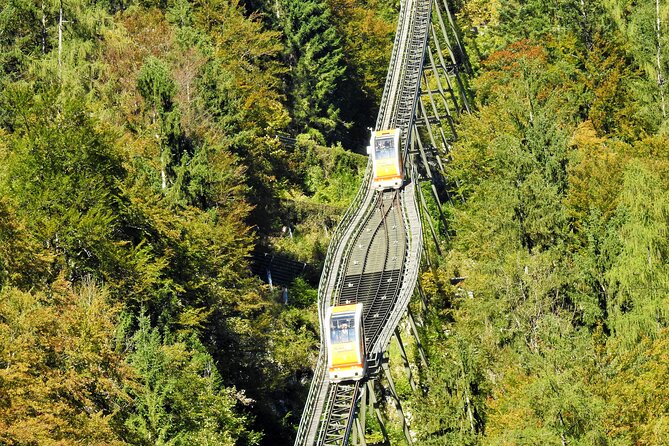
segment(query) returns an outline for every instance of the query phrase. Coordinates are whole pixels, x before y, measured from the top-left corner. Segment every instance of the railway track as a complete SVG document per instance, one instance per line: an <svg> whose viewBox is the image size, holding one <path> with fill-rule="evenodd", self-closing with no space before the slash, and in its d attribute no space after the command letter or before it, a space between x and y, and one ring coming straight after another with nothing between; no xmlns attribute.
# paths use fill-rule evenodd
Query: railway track
<svg viewBox="0 0 669 446"><path fill-rule="evenodd" d="M380 366L381 359L392 334L407 306L416 282L422 245L421 224L415 197L415 169L407 155L411 137L410 129L415 110L430 24L431 0L404 0L401 6L394 46L377 122L376 129L402 128L402 144L408 179L401 190L377 192L370 187L372 173L370 163L360 190L335 232L329 248L319 287L319 316L322 323L327 307L362 302L364 310L363 321L369 372L375 373ZM326 371L327 355L322 345L294 446L342 446L347 445L360 395L360 382L348 384L330 383ZM325 339L326 332L321 323L321 340Z"/></svg>

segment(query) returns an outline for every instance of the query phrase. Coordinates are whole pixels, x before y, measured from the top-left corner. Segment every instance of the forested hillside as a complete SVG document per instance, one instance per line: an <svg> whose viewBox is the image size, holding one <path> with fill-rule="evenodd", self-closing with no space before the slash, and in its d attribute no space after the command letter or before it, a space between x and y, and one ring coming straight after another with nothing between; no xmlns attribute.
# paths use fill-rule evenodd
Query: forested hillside
<svg viewBox="0 0 669 446"><path fill-rule="evenodd" d="M358 187L366 162L360 153L376 117L391 48L398 1L365 0L5 0L0 3L0 445L281 445L292 443L317 353L318 333L314 284L299 278L289 290L289 303L249 271L253 251L267 250L320 267L331 230ZM669 445L669 129L666 79L669 75L669 5L661 2L509 0L505 1L460 0L451 4L470 58L475 112L460 119L447 170L451 185L448 228L442 227L443 253L420 278L429 301L422 332L430 364L420 368L421 391L404 395L417 445ZM295 137L286 145L276 135ZM452 276L466 279L451 286Z"/></svg>
<svg viewBox="0 0 669 446"><path fill-rule="evenodd" d="M394 5L378 5L375 0L328 3L322 0L245 3L225 0L190 1L9 0L0 2L0 392L0 443L10 445L162 445L218 445L289 444L294 434L317 352L318 330L313 284L297 281L285 306L278 293L249 272L253 249L272 251L320 266L328 235L360 181L366 159L342 149L335 140L355 149L372 121L392 43ZM285 146L276 137L287 133L298 140ZM281 237L281 227L292 228L288 241Z"/></svg>
<svg viewBox="0 0 669 446"><path fill-rule="evenodd" d="M469 56L477 74L472 84L477 100L477 111L461 121L448 172L458 188L454 188L448 255L421 279L429 298L426 333L430 363L421 375L428 390L411 402L421 445L658 445L669 444L668 365L669 349L669 146L665 80L669 72L669 6L663 2L580 1L512 1L504 2L465 1L457 5ZM454 287L448 283L451 277L466 277Z"/></svg>

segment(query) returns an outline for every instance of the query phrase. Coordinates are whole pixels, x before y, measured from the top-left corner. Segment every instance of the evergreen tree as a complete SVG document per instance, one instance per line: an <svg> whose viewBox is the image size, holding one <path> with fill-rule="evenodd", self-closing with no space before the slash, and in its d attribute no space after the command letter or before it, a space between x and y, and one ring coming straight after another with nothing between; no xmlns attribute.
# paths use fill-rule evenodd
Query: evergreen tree
<svg viewBox="0 0 669 446"><path fill-rule="evenodd" d="M598 389L607 400L606 415L603 425L609 434L611 444L638 444L659 445L669 442L669 427L667 420L669 409L666 403L666 396L669 392L668 383L666 377L669 372L669 334L666 328L657 333L655 339L645 338L636 345L619 354L612 354L610 360L606 362L604 371L609 379L601 383Z"/></svg>
<svg viewBox="0 0 669 446"><path fill-rule="evenodd" d="M46 12L37 2L21 0L10 0L0 5L0 81L6 75L16 78L20 77L20 73L25 69L30 56L45 52L51 48L52 40L47 38L45 26Z"/></svg>
<svg viewBox="0 0 669 446"><path fill-rule="evenodd" d="M10 152L3 169L10 180L0 186L2 192L14 197L30 229L56 257L56 263L52 267L55 273L66 270L69 278L80 278L91 274L96 275L101 265L113 263L118 256L118 246L113 235L118 227L118 199L120 182L125 174L120 155L110 141L110 135L96 127L96 123L85 110L82 97L59 97L59 89L47 88L28 103L22 102L22 95L30 86L11 89L8 111L11 118L6 124L14 129L9 146Z"/></svg>
<svg viewBox="0 0 669 446"><path fill-rule="evenodd" d="M666 297L669 292L669 244L667 240L669 233L669 197L660 185L659 178L636 160L631 163L624 173L620 202L612 220L608 240L612 264L606 275L611 295L608 304L609 322L616 336L620 338L623 345L632 346L644 337L654 338L669 321L669 307Z"/></svg>
<svg viewBox="0 0 669 446"><path fill-rule="evenodd" d="M161 177L161 188L165 191L174 182L175 168L182 160L184 154L179 110L174 103L174 96L176 92L176 86L166 65L155 57L149 57L138 74L137 87L139 92L152 110L151 122L159 127L160 151Z"/></svg>
<svg viewBox="0 0 669 446"><path fill-rule="evenodd" d="M635 86L637 100L642 104L637 113L644 122L645 129L649 134L659 130L666 131L669 108L666 87L666 79L669 74L669 35L666 21L668 6L659 0L652 2L646 2L638 5L627 2L612 0L606 3L617 27L627 37L629 52L638 67L646 74Z"/></svg>
<svg viewBox="0 0 669 446"><path fill-rule="evenodd" d="M128 360L138 375L139 385L126 389L133 400L134 410L124 423L132 443L144 445L177 445L181 446L218 444L233 446L245 439L245 444L257 444L260 436L246 428L247 420L234 412L236 400L244 401L243 394L236 394L234 389L223 388L221 380L211 358L195 336L183 336L175 342L166 341L156 328L151 328L148 316L140 316L138 329L130 340L131 351Z"/></svg>
<svg viewBox="0 0 669 446"><path fill-rule="evenodd" d="M289 50L288 63L291 68L289 79L289 88L290 106L294 120L293 126L297 130L303 132L310 128L316 129L329 141L334 141L335 131L341 131L343 124L340 117L341 111L340 97L346 77L343 56L342 43L332 22L333 18L327 3L322 0L285 0L280 2L278 14L286 34L287 46Z"/></svg>

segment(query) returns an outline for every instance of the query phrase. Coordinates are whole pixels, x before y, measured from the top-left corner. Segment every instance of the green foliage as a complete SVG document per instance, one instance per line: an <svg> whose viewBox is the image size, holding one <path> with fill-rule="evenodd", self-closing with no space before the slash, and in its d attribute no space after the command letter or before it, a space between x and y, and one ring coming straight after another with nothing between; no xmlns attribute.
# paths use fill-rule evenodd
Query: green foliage
<svg viewBox="0 0 669 446"><path fill-rule="evenodd" d="M114 350L113 337L117 308L110 304L108 293L88 280L75 289L61 278L50 287L49 294L23 292L15 288L7 287L0 292L0 382L3 386L0 395L0 443L21 445L36 444L54 445L59 444L126 445L119 434L118 423L120 409L129 399L121 389L124 382L130 382L132 374L119 353Z"/></svg>
<svg viewBox="0 0 669 446"><path fill-rule="evenodd" d="M637 8L626 2L612 1L608 3L614 23L618 30L625 36L628 53L634 60L637 66L646 74L635 85L640 106L638 112L646 127L646 131L650 133L660 130L665 133L667 114L665 79L669 68L669 53L667 33L662 29L667 16L667 7L659 2L649 2ZM656 29L659 22L660 30Z"/></svg>
<svg viewBox="0 0 669 446"><path fill-rule="evenodd" d="M345 151L338 147L326 149L315 145L304 144L304 146L298 144L298 151L296 155L303 156L304 164L300 166L305 173L304 183L307 192L313 195L313 199L319 203L329 203L340 206L350 201L358 191L366 164L366 159L350 152Z"/></svg>
<svg viewBox="0 0 669 446"><path fill-rule="evenodd" d="M668 390L666 379L669 347L667 343L667 332L665 328L652 340L646 338L625 353L613 356L606 364L605 372L610 379L602 386L603 394L609 403L606 412L605 427L613 440L611 444L661 444L667 441L669 433L666 421L667 415L666 395Z"/></svg>
<svg viewBox="0 0 669 446"><path fill-rule="evenodd" d="M8 197L2 196L0 200L0 289L9 284L26 289L41 283L48 274L50 263L53 259L48 253L43 252L38 241L26 227L25 222L18 218L15 206Z"/></svg>
<svg viewBox="0 0 669 446"><path fill-rule="evenodd" d="M669 197L666 192L660 185L659 178L638 162L634 162L625 170L619 204L611 222L610 233L613 255L612 263L605 276L609 285L610 299L608 303L609 318L613 332L629 346L635 345L642 337L654 338L667 323L668 307L666 297L669 290L669 245L666 238L669 233Z"/></svg>
<svg viewBox="0 0 669 446"><path fill-rule="evenodd" d="M251 225L272 225L277 203L288 178L285 151L273 137L290 122L282 97L279 32L265 31L261 22L234 2L63 1L62 43L58 42L59 3L19 0L0 5L0 158L0 289L8 306L0 319L17 327L5 331L28 336L13 346L4 342L1 352L17 357L18 370L9 363L2 387L1 442L11 444L157 444L258 444L266 431L284 440L294 433L286 413L297 413L306 394L303 378L315 353L316 323L304 314L312 309L313 291L304 286L304 309L280 307L250 275L248 261L255 237ZM87 319L77 312L77 321L55 287L65 279L76 289L90 278L105 284L106 323L94 332L82 325ZM62 346L78 336L89 340L102 359L82 347L90 372L70 363L80 354ZM29 316L10 308L19 300L33 299ZM133 342L108 347L116 334ZM120 308L125 318L114 328ZM31 342L39 342L44 348L32 351ZM301 338L299 349L290 341ZM155 358L150 365L140 359Z"/></svg>
<svg viewBox="0 0 669 446"><path fill-rule="evenodd" d="M298 183L291 189L285 193L282 202L281 229L291 228L290 233L282 232L268 239L274 250L291 256L297 260L317 265L324 261L329 239L347 206L357 193L367 164L366 157L345 151L339 147L326 148L318 145L309 139L299 137L297 144L290 154L289 165L292 171L296 174Z"/></svg>
<svg viewBox="0 0 669 446"><path fill-rule="evenodd" d="M52 269L54 273L67 269L71 277L79 278L95 273L100 264L117 255L118 246L113 235L118 223L118 206L119 184L125 173L120 155L111 144L110 134L96 129L96 122L86 114L81 98L59 98L55 90L46 90L29 103L13 102L21 95L7 92L11 120L7 124L15 129L9 144L9 156L3 168L9 181L2 185L2 193L15 197L18 206L32 233L57 257Z"/></svg>
<svg viewBox="0 0 669 446"><path fill-rule="evenodd" d="M661 374L667 321L667 243L666 150L662 133L662 85L658 85L657 55L664 70L664 46L657 52L654 4L634 12L634 20L619 12L630 5L523 2L508 4L471 2L464 3L461 15L479 28L480 36L471 36L479 46L478 76L473 82L479 101L477 114L462 119L447 173L456 179L467 202L450 210L454 234L445 256L421 282L429 300L424 332L430 365L420 376L428 390L417 398L417 433L424 444L577 444L582 445L661 444L666 436L665 409L655 404L663 386L643 388ZM632 28L647 35L643 42L629 43ZM448 286L449 277L467 277L456 286ZM648 404L634 402L636 398L647 398Z"/></svg>
<svg viewBox="0 0 669 446"><path fill-rule="evenodd" d="M542 319L536 333L542 338L535 353L514 358L516 363L508 362L497 372L501 380L490 404L489 429L483 444L552 444L559 445L565 442L572 444L606 444L605 433L601 426L605 404L590 385L590 380L597 366L590 335L585 331L575 331L564 318L549 317Z"/></svg>
<svg viewBox="0 0 669 446"><path fill-rule="evenodd" d="M154 57L149 57L139 72L137 82L137 87L139 92L147 103L156 108L158 113L162 114L170 111L173 106L173 98L176 93L176 86L168 70L167 66L158 59Z"/></svg>
<svg viewBox="0 0 669 446"><path fill-rule="evenodd" d="M39 11L36 3L20 0L13 0L8 2L4 2L0 9L0 79L7 75L18 77L20 73L25 67L28 57L37 52L40 44L39 30L43 27L39 24Z"/></svg>
<svg viewBox="0 0 669 446"><path fill-rule="evenodd" d="M303 133L310 127L315 128L331 142L334 131L343 125L340 118L341 106L339 99L346 78L341 39L332 23L332 16L328 4L321 0L286 0L280 4L281 11L280 16L287 39L287 43L290 50L289 63L292 68L290 82L291 107L295 130Z"/></svg>
<svg viewBox="0 0 669 446"><path fill-rule="evenodd" d="M290 444L317 355L316 291L302 279L291 287L287 306L248 273L248 260L254 244L262 242L311 264L322 262L332 228L356 192L366 163L363 157L317 143L339 140L352 148L366 139L384 78L398 3L372 0L199 1L125 0L45 2L6 0L0 10L0 444ZM412 416L412 428L421 444L667 444L666 396L669 199L669 153L666 135L667 7L662 3L468 0L451 5L475 56L477 111L459 124L447 173L467 202L448 207L450 241L421 280L430 301L423 332L430 365L419 370L423 393L413 396L406 380L397 380ZM302 133L294 147L284 146L275 136L286 129ZM275 236L283 226L292 228L292 236ZM467 278L454 287L448 281L455 276ZM403 435L391 428L393 442Z"/></svg>
<svg viewBox="0 0 669 446"><path fill-rule="evenodd" d="M124 422L132 444L153 445L206 445L213 443L224 445L235 445L243 437L246 444L256 444L260 438L258 434L247 430L245 418L235 414L234 407L237 399L244 401L243 393L236 395L234 388L224 388L212 359L194 335L178 337L175 341L169 342L156 329L151 327L148 316L140 316L138 329L129 341L131 352L128 357L128 362L137 373L138 383L127 390L134 407L132 413Z"/></svg>
<svg viewBox="0 0 669 446"><path fill-rule="evenodd" d="M347 123L347 132L337 134L337 139L346 147L360 152L369 142L369 127L373 126L384 85L390 56L392 48L393 34L396 25L399 6L398 2L383 2L376 0L327 0L332 14L332 21L340 37L343 53L342 62L346 67L346 79L345 88L339 88L337 94L341 95L341 119Z"/></svg>
<svg viewBox="0 0 669 446"><path fill-rule="evenodd" d="M309 307L316 303L317 299L317 290L311 288L307 282L303 279L298 277L290 288L289 291L289 303L293 306L300 308L304 308Z"/></svg>

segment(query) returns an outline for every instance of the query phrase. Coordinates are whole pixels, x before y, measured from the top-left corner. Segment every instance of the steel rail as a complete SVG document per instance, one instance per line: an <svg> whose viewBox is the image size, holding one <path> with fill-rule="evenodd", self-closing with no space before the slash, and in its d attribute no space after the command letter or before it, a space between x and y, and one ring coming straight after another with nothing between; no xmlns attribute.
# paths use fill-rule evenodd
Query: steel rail
<svg viewBox="0 0 669 446"><path fill-rule="evenodd" d="M382 272L379 276L375 292L368 301L366 307L365 324L366 347L368 352L372 353L372 347L383 327L377 321L385 321L396 297L397 285L401 277L401 271L404 263L406 240L405 228L402 222L402 213L397 190L387 193L392 195L391 201L393 210L392 217L392 226L393 234L387 233L385 257ZM388 265L388 259L392 247L399 249L401 253L395 252L392 265ZM389 283L395 286L388 289ZM385 292L380 291L385 286ZM387 217L384 222L388 224Z"/></svg>
<svg viewBox="0 0 669 446"><path fill-rule="evenodd" d="M327 308L333 304L332 300L335 295L335 291L342 279L342 263L347 261L349 256L344 254L350 251L352 242L366 220L368 215L373 209L372 203L375 192L371 187L371 160L367 167L365 178L356 197L340 222L329 246L319 288L318 301L319 320L321 321L321 345L318 362L315 371L296 439L295 446L303 445L322 444L315 441L323 429L323 422L333 404L334 395L330 389L331 385L327 377L326 368L327 354L325 350L325 329L322 321Z"/></svg>
<svg viewBox="0 0 669 446"><path fill-rule="evenodd" d="M412 4L412 0L406 0L400 3L400 9L391 58L389 62L388 74L385 83L375 129L377 130L390 128L390 124L389 119L393 116L394 108L394 103L397 96L397 89L399 88L401 76L403 68L402 64L406 49L406 42L411 21Z"/></svg>
<svg viewBox="0 0 669 446"><path fill-rule="evenodd" d="M388 259L390 251L390 236L386 219L384 217L383 222L384 230L386 237L386 254L384 260L383 271L386 271L388 266ZM380 296L382 282L380 281L378 282L376 292L373 294L376 296ZM397 190L393 191L393 196L392 203L395 204L397 200L398 194ZM369 308L365 315L365 320L371 313L371 308ZM369 350L370 345L366 345L367 349ZM366 340L367 343L367 337Z"/></svg>
<svg viewBox="0 0 669 446"><path fill-rule="evenodd" d="M390 206L386 211L383 207L384 203L384 197L382 193L377 195L378 208L381 214L381 217L368 241L362 263L362 269L357 282L356 291L356 295L359 294L364 276L364 269L367 264L370 252L375 240L376 236L381 228L386 226L385 225L386 218L392 209ZM343 288L345 284L345 280L341 285L341 290L339 296L337 296L337 304L339 305L351 303L357 303L357 299L350 301L342 301ZM384 265L386 263L389 250L389 246L386 246L386 252L384 261ZM352 256L348 256L347 268L344 269L348 272L348 267ZM387 230L386 232L385 230L386 238L388 238ZM373 214L370 214L369 222ZM356 238L356 242L360 239ZM367 230L370 232L371 228Z"/></svg>
<svg viewBox="0 0 669 446"><path fill-rule="evenodd" d="M417 176L416 167L412 165L411 181L404 188L401 199L403 216L405 227L409 228L407 236L406 254L402 273L401 286L399 290L383 329L371 349L371 353L382 354L386 349L391 337L401 318L406 311L417 281L422 247L422 225L416 199L416 190L419 186L415 180Z"/></svg>
<svg viewBox="0 0 669 446"><path fill-rule="evenodd" d="M325 446L340 446L346 443L350 434L352 426L352 420L354 416L360 392L360 382L357 381L352 384L335 384L331 392L332 396L332 404L324 423L324 427L320 432L318 444Z"/></svg>

